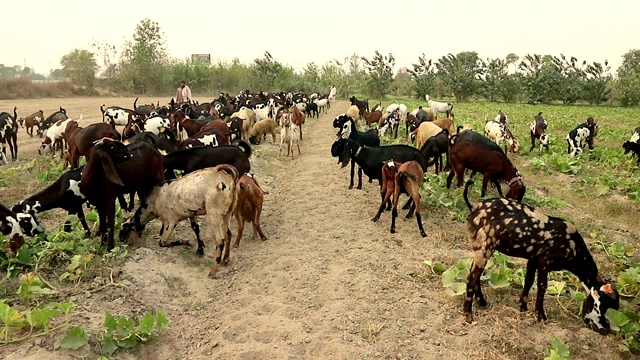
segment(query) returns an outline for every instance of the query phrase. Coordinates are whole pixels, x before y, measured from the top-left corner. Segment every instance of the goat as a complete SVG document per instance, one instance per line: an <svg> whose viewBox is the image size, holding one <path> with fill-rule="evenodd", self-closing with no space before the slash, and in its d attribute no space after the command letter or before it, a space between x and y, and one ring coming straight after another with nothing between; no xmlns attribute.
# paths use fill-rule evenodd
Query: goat
<svg viewBox="0 0 640 360"><path fill-rule="evenodd" d="M429 121L433 121L436 119L434 110L431 108L424 108L420 105L419 107L411 112L411 114L415 116L420 122Z"/></svg>
<svg viewBox="0 0 640 360"><path fill-rule="evenodd" d="M151 132L157 135L166 130L170 128L170 119L166 117L160 116L152 116L147 118L139 124L137 123L133 124L132 127L136 133L145 132ZM127 128L125 126L125 130L123 130L123 135Z"/></svg>
<svg viewBox="0 0 640 360"><path fill-rule="evenodd" d="M588 118L586 122L577 126L567 134L566 139L568 146L567 153L572 157L574 157L581 152L585 142L589 145L589 149L593 151L593 138L595 135L591 134L596 131L597 125L593 119L594 118Z"/></svg>
<svg viewBox="0 0 640 360"><path fill-rule="evenodd" d="M315 118L319 118L318 105L315 103L311 103L307 104L305 113L309 115L309 117L314 117L314 113L315 114Z"/></svg>
<svg viewBox="0 0 640 360"><path fill-rule="evenodd" d="M248 141L248 135L250 130L256 122L256 115L254 111L250 109L244 108L232 114L231 118L237 117L242 119L242 138L244 141Z"/></svg>
<svg viewBox="0 0 640 360"><path fill-rule="evenodd" d="M60 120L49 127L46 132L45 137L42 143L38 149L39 154L41 155L49 151L54 155L54 145L57 143L62 143L64 136L64 132L66 128L68 123L75 120L69 118L63 119L65 120ZM63 158L64 147L62 146L60 149L60 158ZM82 114L81 116L78 122L82 120Z"/></svg>
<svg viewBox="0 0 640 360"><path fill-rule="evenodd" d="M302 126L305 122L305 114L302 113L297 107L293 106L289 108L290 118L291 123L299 128L299 140L302 141L303 139L302 130Z"/></svg>
<svg viewBox="0 0 640 360"><path fill-rule="evenodd" d="M241 175L250 171L250 165L249 158L252 152L249 144L242 140L240 140L237 145L222 145L215 147L200 147L176 151L163 157L163 161L166 179L175 179L174 170L181 170L186 174L208 167L213 167L222 164L228 164L234 166Z"/></svg>
<svg viewBox="0 0 640 360"><path fill-rule="evenodd" d="M352 106L356 106L358 109L358 113L361 117L362 116L364 111L369 111L369 107L368 100L358 100L355 96L351 96L350 101Z"/></svg>
<svg viewBox="0 0 640 360"><path fill-rule="evenodd" d="M86 159L91 152L96 141L106 137L115 139L120 136L117 132L111 125L103 123L99 123L95 124L91 124L85 128L80 128L72 134L68 141L67 157L65 159L64 169L69 165L71 169L77 168L81 156L85 156Z"/></svg>
<svg viewBox="0 0 640 360"><path fill-rule="evenodd" d="M207 146L211 146L213 147L221 145L230 145L229 138L216 129L207 129L201 131L190 137L184 140L177 148L177 150L181 150L190 148Z"/></svg>
<svg viewBox="0 0 640 360"><path fill-rule="evenodd" d="M378 136L383 137L389 127L392 135L397 138L398 131L401 120L400 114L398 110L394 110L386 119L384 125L378 129Z"/></svg>
<svg viewBox="0 0 640 360"><path fill-rule="evenodd" d="M425 99L429 105L430 108L433 109L435 118L437 118L437 114L440 112L445 113L447 118L449 118L451 113L453 109L453 104L451 103L440 102L432 100L431 100L429 94L425 95Z"/></svg>
<svg viewBox="0 0 640 360"><path fill-rule="evenodd" d="M505 154L507 151L507 145L509 145L509 152L517 153L519 146L519 142L515 139L508 126L508 125L498 122L492 120L486 121L484 136L491 139L495 141L496 144L500 146L503 142L505 147Z"/></svg>
<svg viewBox="0 0 640 360"><path fill-rule="evenodd" d="M123 224L120 234L121 241L132 239L133 246L137 248L145 225L155 218L160 218L163 232L160 241L160 246L171 246L169 239L177 224L182 220L189 219L198 243L197 255L204 255L204 243L200 238L200 233L197 219L197 215L207 215L216 248L215 262L209 272L209 276L215 276L221 264L228 262L230 247L230 235L229 224L236 202L236 182L238 178L238 172L234 167L225 164L211 168L203 169L184 176L178 179L162 182L153 189L135 212L134 216Z"/></svg>
<svg viewBox="0 0 640 360"><path fill-rule="evenodd" d="M348 115L344 114L340 114L333 120L333 127L340 129L337 136L344 139L349 138L355 141L362 146L367 146L371 147L380 145L380 140L376 130L370 130L366 132L361 132L357 130L355 120ZM352 189L354 184L354 172L356 163L354 159L351 159L350 182L349 189ZM358 182L357 189L362 189L362 170L359 166L358 173Z"/></svg>
<svg viewBox="0 0 640 360"><path fill-rule="evenodd" d="M640 144L636 142L629 141L625 141L622 146L624 150L624 154L629 154L627 153L632 152L633 155L637 157L637 166L640 166Z"/></svg>
<svg viewBox="0 0 640 360"><path fill-rule="evenodd" d="M130 128L132 125L134 123L142 120L142 116L138 114L135 110L128 109L116 106L111 106L104 108L105 104L100 105L100 110L103 116L102 121L104 123L106 119L114 128L117 126L126 126Z"/></svg>
<svg viewBox="0 0 640 360"><path fill-rule="evenodd" d="M632 142L640 143L640 127L636 127L629 141Z"/></svg>
<svg viewBox="0 0 640 360"><path fill-rule="evenodd" d="M358 125L359 111L358 107L355 105L351 105L348 109L346 113L348 115L355 121L355 125L357 126Z"/></svg>
<svg viewBox="0 0 640 360"><path fill-rule="evenodd" d="M286 156L290 154L292 159L294 158L293 143L295 142L297 146L300 155L300 151L299 142L300 138L299 127L294 124L291 118L291 113L284 113L281 118L281 139L280 143L279 156L281 156L282 147L285 142L287 143L288 149Z"/></svg>
<svg viewBox="0 0 640 360"><path fill-rule="evenodd" d="M2 145L2 153L6 162L6 143L8 142L10 150L11 157L13 161L17 160L18 149L17 140L17 135L18 125L16 121L17 119L17 107L14 106L13 113L15 114L12 116L6 112L0 112L0 142Z"/></svg>
<svg viewBox="0 0 640 360"><path fill-rule="evenodd" d="M102 236L102 243L106 245L108 251L114 248L115 199L120 195L126 193L137 192L142 202L157 184L164 180L163 171L163 157L153 145L143 141L134 143L127 146L120 142L105 138L95 144L82 173L80 185L80 191L92 205L96 206L100 221L100 232Z"/></svg>
<svg viewBox="0 0 640 360"><path fill-rule="evenodd" d="M48 116L40 125L37 131L37 135L40 137L43 137L44 132L53 124L61 120L67 119L69 117L66 115L66 111L63 107L59 107L59 111L57 111Z"/></svg>
<svg viewBox="0 0 640 360"><path fill-rule="evenodd" d="M432 122L422 122L418 128L411 133L411 137L415 137L416 148L420 149L426 142L430 138L441 132L443 129L438 126ZM410 138L410 141L413 142L413 139Z"/></svg>
<svg viewBox="0 0 640 360"><path fill-rule="evenodd" d="M365 110L363 114L367 127L368 127L372 124L376 123L377 124L382 116L382 112L378 110L375 110L371 112L369 112Z"/></svg>
<svg viewBox="0 0 640 360"><path fill-rule="evenodd" d="M450 118L446 118L436 119L432 121L432 123L443 129L446 129L451 136L454 132L455 128L455 117L452 113Z"/></svg>
<svg viewBox="0 0 640 360"><path fill-rule="evenodd" d="M21 212L26 213L30 211L37 213L41 213L56 208L61 208L67 211L69 215L73 214L77 216L86 233L86 237L90 237L91 233L85 218L82 206L86 201L85 197L80 191L80 184L83 167L77 169L71 170L63 174L53 183L44 189L20 202L11 209L17 213ZM70 222L66 222L64 228L66 232L71 232L71 226ZM99 123L94 125L104 125L111 128L111 125Z"/></svg>
<svg viewBox="0 0 640 360"><path fill-rule="evenodd" d="M449 189L453 178L456 174L458 182L458 188L462 186L465 169L469 169L473 171L472 177L477 171L483 174L482 192L480 196L485 196L488 183L491 181L495 186L500 196L502 197L502 193L499 181L502 180L508 182L510 188L505 197L521 202L524 196L526 189L520 174L500 147L489 139L473 131L465 131L460 133L456 136L454 144L449 148L449 158L451 169L447 179L446 185Z"/></svg>
<svg viewBox="0 0 640 360"><path fill-rule="evenodd" d="M37 218L33 209L28 209L24 211L15 212L0 204L0 233L9 237L9 249L14 255L24 243L24 235L32 236L32 237L45 232L44 228Z"/></svg>
<svg viewBox="0 0 640 360"><path fill-rule="evenodd" d="M40 124L45 120L44 115L42 110L40 110L24 118L17 119L20 126L25 128L25 132L31 136L29 137L33 137L33 128L36 127L40 128Z"/></svg>
<svg viewBox="0 0 640 360"><path fill-rule="evenodd" d="M547 122L542 116L542 112L539 112L530 125L531 147L529 151L531 152L535 146L535 139L539 139L539 153L543 153L543 149L549 150L549 138L546 132L547 126Z"/></svg>
<svg viewBox="0 0 640 360"><path fill-rule="evenodd" d="M419 230L422 237L427 237L422 224L420 210L420 199L419 186L422 181L425 173L417 161L410 161L403 163L396 163L393 159L385 162L382 168L382 189L381 187L382 201L377 213L372 220L374 222L378 220L385 206L393 194L393 200L392 219L390 231L392 234L396 232L395 225L395 221L398 215L397 209L399 197L401 193L407 194L412 201L411 208L406 216L407 220L415 212Z"/></svg>
<svg viewBox="0 0 640 360"><path fill-rule="evenodd" d="M328 98L326 98L322 99L314 100L315 105L316 104L318 112L319 111L324 111L325 115L327 113L327 109L330 107L330 103Z"/></svg>
<svg viewBox="0 0 640 360"><path fill-rule="evenodd" d="M238 231L236 240L233 246L238 249L243 232L245 221L253 224L253 239L255 239L257 233L263 241L267 240L260 226L260 217L263 205L263 191L252 174L246 173L240 177L236 185L236 192L237 202L234 211L234 217L236 218Z"/></svg>
<svg viewBox="0 0 640 360"><path fill-rule="evenodd" d="M176 145L177 142L175 136L171 130L166 130L160 135L156 135L150 132L144 132L134 135L134 136L123 141L124 144L127 145L140 141L145 141L151 144L164 156L171 153L175 152L177 150Z"/></svg>
<svg viewBox="0 0 640 360"><path fill-rule="evenodd" d="M486 301L481 290L480 278L487 262L495 250L510 256L528 259L523 288L519 302L521 312L527 311L528 296L537 270L537 285L538 289L535 305L538 321L546 320L543 302L547 287L547 278L550 271L568 270L578 277L589 294L583 305L583 320L598 332L608 332L609 325L604 315L609 308L619 309L619 294L611 283L604 281L598 272L597 266L581 236L574 225L562 219L546 215L529 206L507 199L497 198L485 200L471 204L468 198L468 189L474 183L468 180L463 194L465 202L470 211L467 217L467 236L474 250L473 261L467 281L466 293L463 308L467 323L473 321L472 308L473 296L477 298L481 306L486 306Z"/></svg>
<svg viewBox="0 0 640 360"><path fill-rule="evenodd" d="M255 123L251 130L249 134L249 139L252 144L259 144L261 139L267 134L271 134L272 138L272 144L275 144L276 138L276 129L278 125L274 119L268 118L259 121Z"/></svg>
<svg viewBox="0 0 640 360"><path fill-rule="evenodd" d="M447 129L443 129L441 132L429 138L420 149L427 159L435 158L435 169L437 175L440 171L449 169L449 153L448 155L450 139L449 138L449 134ZM446 154L446 165L443 169L442 154Z"/></svg>

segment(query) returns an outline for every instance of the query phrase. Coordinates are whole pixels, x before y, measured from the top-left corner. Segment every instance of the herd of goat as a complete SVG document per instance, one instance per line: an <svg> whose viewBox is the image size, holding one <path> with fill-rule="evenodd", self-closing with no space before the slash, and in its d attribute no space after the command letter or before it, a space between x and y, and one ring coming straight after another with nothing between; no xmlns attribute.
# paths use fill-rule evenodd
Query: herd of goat
<svg viewBox="0 0 640 360"><path fill-rule="evenodd" d="M132 109L115 106L100 106L103 122L80 127L78 121L69 118L63 107L47 117L40 111L23 118L4 112L0 114L0 163L8 163L5 146L8 142L12 161L18 159L17 134L21 126L33 138L33 129L43 139L39 153L59 153L70 170L46 188L8 209L0 204L0 231L9 238L9 249L14 252L24 243L24 236L35 236L45 231L35 215L54 208L61 208L77 216L87 235L92 236L81 207L87 202L96 207L99 217L98 233L109 251L114 247L115 204L118 200L122 208L133 211L134 194L141 202L132 216L124 222L119 233L120 240L138 247L145 225L157 217L162 221L160 246L174 245L171 235L179 221L189 219L197 240L199 256L205 254L196 217L206 214L216 248L215 261L209 273L212 277L228 259L231 244L230 219L236 217L238 232L234 246L239 246L245 222L252 223L255 237L267 240L259 224L264 192L250 171L251 144L260 144L270 134L275 145L277 127L280 127L280 155L285 142L292 159L296 145L299 153L305 119L326 111L335 99L336 90L333 86L328 94L252 93L247 90L234 97L224 93L210 103L160 104L137 105L137 98ZM456 126L452 103L436 102L426 95L427 106L409 112L405 104L392 104L383 109L380 103L370 109L367 101L351 97L351 107L333 120L333 126L338 129L337 140L332 144L331 153L344 168L351 161L350 188L354 187L354 171L358 165L358 189L362 189L362 173L380 184L381 203L373 221L378 221L385 207L392 212L391 232L394 233L400 193L410 196L403 208L409 208L406 219L415 214L421 236L427 236L421 221L419 188L430 165L438 172L449 169L447 188L457 175L457 186L461 188L466 169L483 174L482 197L491 181L501 197L472 203L467 199L471 181L467 182L463 195L470 212L467 218L467 231L474 253L464 304L464 313L468 322L472 322L472 301L475 295L481 306L486 304L479 281L485 265L495 250L528 260L523 290L520 299L520 310L525 311L536 271L538 291L535 306L539 321L546 319L543 304L548 272L567 269L579 278L588 294L583 307L583 320L595 330L605 334L610 327L605 317L607 308L619 308L619 296L614 286L602 278L584 240L573 225L561 219L549 216L521 203L526 190L522 177L507 156L508 151L518 152L519 143L510 131L507 115L500 111L494 119L487 118L484 135L474 131L470 124ZM591 150L599 126L590 118L567 135L568 153L575 157L587 144ZM538 140L541 152L549 149L547 123L539 112L531 123L531 151ZM402 121L409 141L417 145L380 145L380 137L388 131L396 138ZM639 127L632 138L623 145L625 151L640 154L640 131ZM364 120L367 128L378 123L377 129L358 131L358 120ZM508 191L503 199L500 182L508 183ZM87 163L78 167L83 155ZM441 112L446 118L436 118Z"/></svg>

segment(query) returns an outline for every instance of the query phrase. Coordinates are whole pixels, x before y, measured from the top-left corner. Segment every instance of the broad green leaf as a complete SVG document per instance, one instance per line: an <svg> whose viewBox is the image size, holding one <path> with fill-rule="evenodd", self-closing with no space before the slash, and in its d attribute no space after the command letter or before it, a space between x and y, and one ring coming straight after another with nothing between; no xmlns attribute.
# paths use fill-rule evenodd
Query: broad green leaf
<svg viewBox="0 0 640 360"><path fill-rule="evenodd" d="M561 294L565 287L566 283L563 281L558 281L552 280L548 282L547 294L554 295L556 295Z"/></svg>
<svg viewBox="0 0 640 360"><path fill-rule="evenodd" d="M65 335L60 344L60 346L67 349L76 350L84 346L88 343L88 337L86 333L83 328L79 326L75 326L67 331Z"/></svg>
<svg viewBox="0 0 640 360"><path fill-rule="evenodd" d="M168 325L169 321L163 313L159 310L157 310L156 313L156 327L159 329L165 328Z"/></svg>
<svg viewBox="0 0 640 360"><path fill-rule="evenodd" d="M116 329L118 332L120 336L125 338L129 336L129 334L133 333L135 328L135 321L126 317L120 317L117 321Z"/></svg>
<svg viewBox="0 0 640 360"><path fill-rule="evenodd" d="M572 299L580 302L584 301L586 299L586 295L580 291L570 290Z"/></svg>
<svg viewBox="0 0 640 360"><path fill-rule="evenodd" d="M17 310L4 303L4 300L0 302L0 319L6 327L20 327L24 326L25 319L23 315Z"/></svg>
<svg viewBox="0 0 640 360"><path fill-rule="evenodd" d="M435 263L432 268L435 272L442 273L446 270L445 266L443 264L439 263Z"/></svg>
<svg viewBox="0 0 640 360"><path fill-rule="evenodd" d="M27 323L32 327L42 327L47 328L49 323L49 319L60 316L61 312L56 310L50 309L34 309L29 311L25 311L24 313Z"/></svg>
<svg viewBox="0 0 640 360"><path fill-rule="evenodd" d="M68 314L72 309L76 307L76 305L75 304L71 302L66 302L68 303L51 303L48 305L53 306L61 310L63 313Z"/></svg>
<svg viewBox="0 0 640 360"><path fill-rule="evenodd" d="M446 270L442 275L442 285L443 287L447 287L451 286L451 284L455 282L458 274L459 270L455 268L453 268Z"/></svg>
<svg viewBox="0 0 640 360"><path fill-rule="evenodd" d="M146 313L140 321L139 328L139 332L143 335L148 336L152 333L154 326L155 320L154 316L149 313Z"/></svg>
<svg viewBox="0 0 640 360"><path fill-rule="evenodd" d="M451 284L450 289L449 296L456 296L464 294L466 291L466 283L458 282L456 282Z"/></svg>
<svg viewBox="0 0 640 360"><path fill-rule="evenodd" d="M126 338L119 340L117 340L117 344L119 347L126 348L132 348L136 346L137 342L137 337L135 333L134 333L129 334Z"/></svg>
<svg viewBox="0 0 640 360"><path fill-rule="evenodd" d="M605 315L605 317L609 320L611 327L614 331L620 331L621 327L628 323L628 318L622 313L617 310L613 309L608 309Z"/></svg>
<svg viewBox="0 0 640 360"><path fill-rule="evenodd" d="M98 215L96 211L94 210L85 215L85 219L88 221L96 221L98 219Z"/></svg>
<svg viewBox="0 0 640 360"><path fill-rule="evenodd" d="M555 349L557 350L558 354L564 358L568 358L570 355L569 351L566 345L556 337L554 336L553 335L553 340L552 342Z"/></svg>
<svg viewBox="0 0 640 360"><path fill-rule="evenodd" d="M104 336L101 342L102 344L100 354L108 356L112 355L118 348L118 346L115 340L111 337Z"/></svg>
<svg viewBox="0 0 640 360"><path fill-rule="evenodd" d="M104 327L106 330L106 337L111 337L115 331L117 327L117 321L113 315L107 312L105 315Z"/></svg>

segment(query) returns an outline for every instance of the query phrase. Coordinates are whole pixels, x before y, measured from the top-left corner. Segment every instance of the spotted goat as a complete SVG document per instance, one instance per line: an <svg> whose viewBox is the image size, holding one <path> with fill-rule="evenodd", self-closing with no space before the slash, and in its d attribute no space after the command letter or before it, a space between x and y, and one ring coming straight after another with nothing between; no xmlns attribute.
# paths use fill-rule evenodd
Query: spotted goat
<svg viewBox="0 0 640 360"><path fill-rule="evenodd" d="M547 287L548 273L552 271L568 270L579 278L588 293L583 305L583 321L593 329L601 333L609 332L609 324L605 317L608 308L619 309L619 295L612 284L602 278L592 257L582 237L573 224L562 219L546 215L528 206L509 199L495 198L472 203L468 200L468 189L474 182L467 181L463 195L465 202L470 211L467 217L467 236L473 247L473 261L467 281L466 295L463 308L467 323L473 322L472 303L474 295L481 306L486 306L486 300L481 290L480 278L488 260L496 250L510 256L528 259L523 288L519 301L521 312L527 311L528 296L533 283L536 271L538 272L537 283L538 290L535 303L538 321L546 320L543 303Z"/></svg>
<svg viewBox="0 0 640 360"><path fill-rule="evenodd" d="M542 112L539 112L530 125L531 147L529 151L533 150L535 146L535 140L539 138L539 153L542 153L544 150L549 151L549 138L546 132L547 126L547 122L542 116Z"/></svg>
<svg viewBox="0 0 640 360"><path fill-rule="evenodd" d="M566 139L568 145L567 152L571 157L574 157L582 152L583 146L588 145L590 150L594 150L593 141L598 131L598 125L592 117L589 117L586 122L579 125L568 133Z"/></svg>

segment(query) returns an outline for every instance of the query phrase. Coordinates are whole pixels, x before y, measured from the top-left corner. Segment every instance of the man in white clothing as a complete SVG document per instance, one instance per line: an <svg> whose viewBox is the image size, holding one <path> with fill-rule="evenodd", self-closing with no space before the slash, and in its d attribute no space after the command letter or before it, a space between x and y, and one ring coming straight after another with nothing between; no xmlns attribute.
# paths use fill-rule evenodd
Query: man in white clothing
<svg viewBox="0 0 640 360"><path fill-rule="evenodd" d="M176 100L177 104L181 104L187 102L191 102L192 98L191 89L187 86L185 81L181 81L176 93Z"/></svg>

